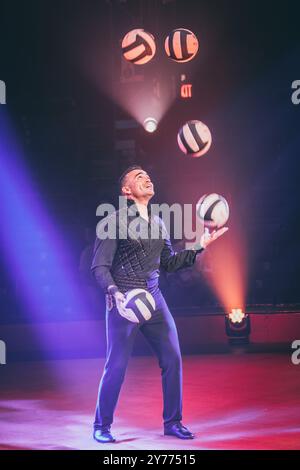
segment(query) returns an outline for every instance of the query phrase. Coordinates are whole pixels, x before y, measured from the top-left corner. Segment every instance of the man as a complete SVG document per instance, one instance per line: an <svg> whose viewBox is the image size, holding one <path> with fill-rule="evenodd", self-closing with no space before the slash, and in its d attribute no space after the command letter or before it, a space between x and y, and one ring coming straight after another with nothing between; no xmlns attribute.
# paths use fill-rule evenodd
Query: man
<svg viewBox="0 0 300 470"><path fill-rule="evenodd" d="M150 344L158 359L162 374L164 434L174 436L181 439L193 439L194 435L181 423L182 417L182 363L176 325L158 285L160 267L169 273L193 265L197 254L228 229L224 228L209 234L207 230L200 240L201 248L197 250L184 250L175 254L168 238L157 238L145 237L137 238L125 237L100 239L96 240L92 270L97 281L106 293L107 309L106 313L107 335L107 356L103 374L100 382L94 427L94 439L102 443L115 441L110 429L113 421L113 416L138 328ZM135 165L127 169L120 178L121 193L132 203L132 207L126 208L128 224L136 217L144 233L150 234L150 228L156 224L159 230L164 231L164 225L160 218L153 218L148 211L148 204L154 193L154 188L149 175L139 166ZM135 288L147 289L155 299L156 309L150 320L141 325L131 322L119 314L123 307L124 293ZM118 228L124 223L124 209L119 209L116 219Z"/></svg>

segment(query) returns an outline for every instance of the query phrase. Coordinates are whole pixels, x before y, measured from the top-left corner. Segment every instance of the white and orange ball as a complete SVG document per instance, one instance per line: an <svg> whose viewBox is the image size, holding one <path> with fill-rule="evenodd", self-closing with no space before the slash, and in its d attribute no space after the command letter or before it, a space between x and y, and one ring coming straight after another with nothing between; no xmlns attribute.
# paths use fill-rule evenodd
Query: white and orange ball
<svg viewBox="0 0 300 470"><path fill-rule="evenodd" d="M165 50L167 55L174 61L184 63L189 61L193 59L197 53L199 48L199 43L197 38L193 32L187 29L180 28L174 30L169 34L165 40Z"/></svg>
<svg viewBox="0 0 300 470"><path fill-rule="evenodd" d="M210 147L212 142L212 138L211 133L207 125L200 121L196 120L189 121L181 127L177 135L178 144L182 152L193 157L199 157L203 155L208 151Z"/></svg>
<svg viewBox="0 0 300 470"><path fill-rule="evenodd" d="M134 64L140 65L145 64L151 60L155 54L156 50L156 46L154 36L142 29L135 29L128 32L124 37L122 41L122 50L124 58L130 62Z"/></svg>
<svg viewBox="0 0 300 470"><path fill-rule="evenodd" d="M200 198L196 206L197 214L200 219L204 224L204 226L214 228L219 228L226 224L229 217L229 207L226 199L222 196L216 193L206 194Z"/></svg>
<svg viewBox="0 0 300 470"><path fill-rule="evenodd" d="M142 324L151 319L154 312L156 308L156 304L154 298L151 293L144 289L137 288L129 291L125 294L124 311L120 311L120 314L130 321L134 323L138 323Z"/></svg>

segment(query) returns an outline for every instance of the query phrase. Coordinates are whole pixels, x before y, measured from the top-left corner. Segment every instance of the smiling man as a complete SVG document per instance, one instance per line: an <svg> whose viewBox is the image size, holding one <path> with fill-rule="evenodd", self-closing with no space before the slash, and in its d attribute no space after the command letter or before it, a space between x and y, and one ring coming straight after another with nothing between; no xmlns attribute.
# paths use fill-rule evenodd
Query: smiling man
<svg viewBox="0 0 300 470"><path fill-rule="evenodd" d="M154 194L154 188L150 176L138 165L127 168L120 178L120 189L130 205L126 210L126 220L122 215L121 210L117 212L116 223L121 226L125 219L128 224L137 218L142 229L141 233L148 236L138 238L124 237L96 239L92 270L97 281L106 294L107 357L100 384L94 424L94 439L103 443L116 441L111 432L114 412L138 328L149 343L156 355L162 372L164 434L183 439L193 439L195 435L182 424L182 363L176 325L158 285L160 268L170 273L193 265L197 255L212 242L227 231L227 227L209 234L207 230L200 240L201 248L196 250L183 250L177 254L173 250L169 238L164 236L151 238L153 225L162 235L165 231L163 221L158 217L151 216L148 204ZM150 320L142 324L131 322L118 313L122 310L126 292L137 287L150 291L155 301L155 311Z"/></svg>

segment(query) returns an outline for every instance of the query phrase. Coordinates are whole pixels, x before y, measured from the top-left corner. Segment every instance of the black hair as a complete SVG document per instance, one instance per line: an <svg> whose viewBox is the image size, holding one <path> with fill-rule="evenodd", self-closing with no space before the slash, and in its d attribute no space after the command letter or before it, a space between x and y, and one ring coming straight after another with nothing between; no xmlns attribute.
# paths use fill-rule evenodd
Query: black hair
<svg viewBox="0 0 300 470"><path fill-rule="evenodd" d="M129 166L121 175L119 178L119 187L121 192L124 182L125 178L129 172L134 171L132 170L138 169L142 170L142 167L139 165L136 164Z"/></svg>

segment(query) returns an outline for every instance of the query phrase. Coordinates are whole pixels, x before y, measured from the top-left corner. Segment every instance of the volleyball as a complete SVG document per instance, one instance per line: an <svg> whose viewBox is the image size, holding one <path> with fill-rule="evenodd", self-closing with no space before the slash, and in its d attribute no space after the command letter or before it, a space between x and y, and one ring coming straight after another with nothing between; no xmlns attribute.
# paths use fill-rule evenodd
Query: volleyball
<svg viewBox="0 0 300 470"><path fill-rule="evenodd" d="M122 41L122 50L124 58L130 62L138 65L145 64L151 60L155 54L156 48L155 41L153 35L149 33L142 29L135 29L128 32L124 37Z"/></svg>
<svg viewBox="0 0 300 470"><path fill-rule="evenodd" d="M193 59L197 53L199 46L198 40L194 33L187 29L180 28L174 30L169 34L165 40L165 50L167 55L174 61L183 63L189 61Z"/></svg>
<svg viewBox="0 0 300 470"><path fill-rule="evenodd" d="M178 133L177 138L178 144L182 152L193 157L199 157L203 155L208 151L210 147L212 142L212 138L211 133L208 127L203 122L196 120L188 121L188 122L182 126Z"/></svg>
<svg viewBox="0 0 300 470"><path fill-rule="evenodd" d="M227 221L229 217L229 207L226 199L222 196L216 193L206 194L200 198L197 204L196 208L198 216L205 226L213 228L219 228L223 226Z"/></svg>
<svg viewBox="0 0 300 470"><path fill-rule="evenodd" d="M143 289L135 289L128 291L125 295L125 301L123 305L124 309L124 315L122 315L121 310L119 312L122 316L135 323L143 323L149 320L154 312L156 307L154 298L149 292Z"/></svg>

